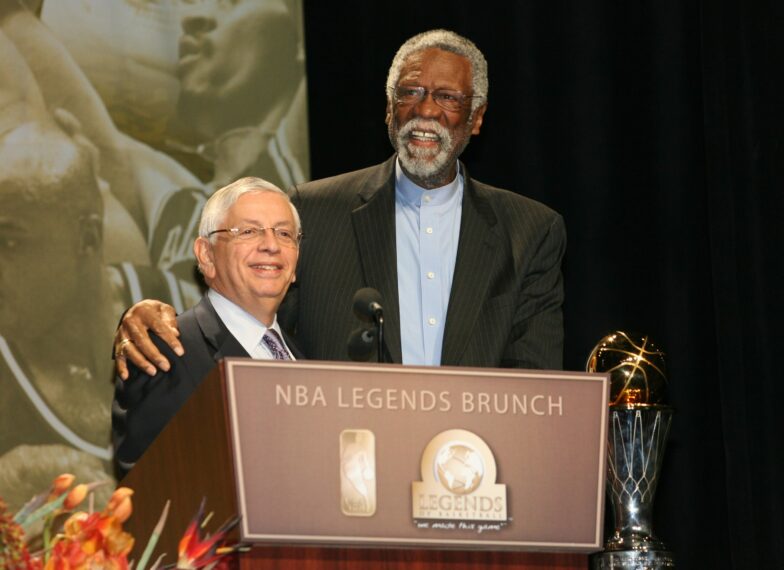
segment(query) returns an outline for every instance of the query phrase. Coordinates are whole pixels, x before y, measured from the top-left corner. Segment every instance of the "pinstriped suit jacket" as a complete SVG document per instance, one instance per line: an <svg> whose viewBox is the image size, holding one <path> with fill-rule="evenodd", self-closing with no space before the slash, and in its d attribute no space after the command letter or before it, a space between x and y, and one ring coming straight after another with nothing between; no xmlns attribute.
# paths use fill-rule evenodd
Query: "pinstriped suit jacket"
<svg viewBox="0 0 784 570"><path fill-rule="evenodd" d="M562 365L563 335L562 305L563 287L560 267L566 240L563 220L556 212L531 199L472 180L463 166L465 186L457 257L447 315L441 361L441 365L559 369ZM347 337L360 323L352 312L352 296L361 287L373 287L383 295L385 311L385 338L390 361L401 363L401 349L395 231L394 170L395 156L381 165L293 187L291 196L301 215L304 233L296 282L278 312L279 320L294 336L301 350L312 359L347 360Z"/></svg>

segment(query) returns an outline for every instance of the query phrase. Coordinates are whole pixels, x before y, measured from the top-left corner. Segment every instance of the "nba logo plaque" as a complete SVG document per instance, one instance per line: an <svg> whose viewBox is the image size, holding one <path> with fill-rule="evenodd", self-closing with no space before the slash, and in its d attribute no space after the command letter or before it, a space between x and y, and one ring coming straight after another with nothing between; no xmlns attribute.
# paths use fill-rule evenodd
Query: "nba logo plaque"
<svg viewBox="0 0 784 570"><path fill-rule="evenodd" d="M347 516L372 516L376 510L375 439L373 432L365 429L345 429L340 435L340 471L341 493L341 512Z"/></svg>
<svg viewBox="0 0 784 570"><path fill-rule="evenodd" d="M467 430L451 429L436 435L427 445L423 453L421 463L421 481L412 482L413 519L420 520L492 521L507 522L507 500L506 485L496 483L497 469L495 459L488 445L477 435Z"/></svg>

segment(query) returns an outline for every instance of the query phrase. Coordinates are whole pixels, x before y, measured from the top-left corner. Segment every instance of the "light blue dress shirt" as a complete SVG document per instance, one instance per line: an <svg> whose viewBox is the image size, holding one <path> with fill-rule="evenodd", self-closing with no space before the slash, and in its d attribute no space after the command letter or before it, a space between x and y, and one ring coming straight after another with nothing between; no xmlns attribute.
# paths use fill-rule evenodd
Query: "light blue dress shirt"
<svg viewBox="0 0 784 570"><path fill-rule="evenodd" d="M215 310L221 320L230 332L252 358L273 360L274 357L266 344L261 341L268 328L249 313L213 289L209 289L207 295ZM296 360L286 345L276 317L271 328L278 332L285 348L292 360Z"/></svg>
<svg viewBox="0 0 784 570"><path fill-rule="evenodd" d="M395 197L397 262L402 358L404 364L440 365L446 317L457 252L461 218L464 182L461 174L445 186L429 190L419 187L406 177L398 162L396 166Z"/></svg>

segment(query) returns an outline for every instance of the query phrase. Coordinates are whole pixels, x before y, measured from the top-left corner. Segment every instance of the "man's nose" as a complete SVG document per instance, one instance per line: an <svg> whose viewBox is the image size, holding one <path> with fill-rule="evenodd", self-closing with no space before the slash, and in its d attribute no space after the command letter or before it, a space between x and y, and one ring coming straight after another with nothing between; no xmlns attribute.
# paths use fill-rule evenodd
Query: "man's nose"
<svg viewBox="0 0 784 570"><path fill-rule="evenodd" d="M216 21L214 17L208 15L195 13L187 14L183 17L182 24L182 28L185 33L189 35L195 35L204 34L216 28Z"/></svg>
<svg viewBox="0 0 784 570"><path fill-rule="evenodd" d="M438 116L442 113L442 109L435 101L432 96L432 92L427 91L423 97L415 106L415 110L418 116L429 118L433 118Z"/></svg>
<svg viewBox="0 0 784 570"><path fill-rule="evenodd" d="M258 240L258 249L265 251L270 251L275 252L281 249L280 243L273 229L267 228L260 232Z"/></svg>

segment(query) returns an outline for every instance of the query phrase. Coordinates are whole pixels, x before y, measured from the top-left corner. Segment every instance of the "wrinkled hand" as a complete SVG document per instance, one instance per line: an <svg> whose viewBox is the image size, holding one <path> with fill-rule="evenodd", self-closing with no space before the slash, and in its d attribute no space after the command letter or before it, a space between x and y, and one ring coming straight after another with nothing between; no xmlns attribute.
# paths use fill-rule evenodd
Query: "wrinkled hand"
<svg viewBox="0 0 784 570"><path fill-rule="evenodd" d="M115 334L114 343L115 364L116 372L123 380L127 380L129 375L127 364L127 359L151 376L157 374L156 366L164 371L170 370L170 364L151 340L148 331L151 330L172 348L177 355L183 356L184 350L178 339L179 335L176 320L176 312L172 306L154 300L144 300L137 303L126 312Z"/></svg>

